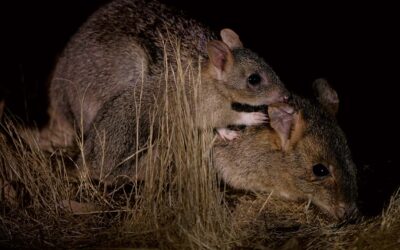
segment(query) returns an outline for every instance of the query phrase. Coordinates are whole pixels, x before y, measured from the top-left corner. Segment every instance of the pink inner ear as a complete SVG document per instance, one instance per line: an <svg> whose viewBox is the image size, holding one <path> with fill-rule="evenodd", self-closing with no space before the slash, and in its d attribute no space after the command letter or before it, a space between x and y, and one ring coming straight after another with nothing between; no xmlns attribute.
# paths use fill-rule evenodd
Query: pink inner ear
<svg viewBox="0 0 400 250"><path fill-rule="evenodd" d="M277 132L280 137L282 141L282 146L284 147L289 139L290 137L291 131L294 121L294 114L295 114L294 110L291 106L287 105L282 105L278 106L270 106L268 110L268 115L269 113L271 127Z"/></svg>
<svg viewBox="0 0 400 250"><path fill-rule="evenodd" d="M223 70L224 70L226 63L226 54L225 54L221 51L220 51L215 54L215 57L213 57L212 62L218 69Z"/></svg>
<svg viewBox="0 0 400 250"><path fill-rule="evenodd" d="M224 70L226 66L228 61L228 57L230 56L230 51L228 47L223 43L219 41L211 41L208 45L208 52L211 63L217 68L222 71Z"/></svg>
<svg viewBox="0 0 400 250"><path fill-rule="evenodd" d="M241 48L243 47L243 45L239 38L239 37L233 30L229 29L226 28L226 29L221 30L221 37L224 43L228 45L230 49Z"/></svg>

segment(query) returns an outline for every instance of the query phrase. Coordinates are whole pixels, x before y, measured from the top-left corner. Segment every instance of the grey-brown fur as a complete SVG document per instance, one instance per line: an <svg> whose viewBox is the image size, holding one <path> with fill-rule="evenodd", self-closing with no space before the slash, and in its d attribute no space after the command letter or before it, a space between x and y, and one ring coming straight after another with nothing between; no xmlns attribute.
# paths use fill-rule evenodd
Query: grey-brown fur
<svg viewBox="0 0 400 250"><path fill-rule="evenodd" d="M289 105L293 108L294 113L285 113L283 109L276 111L284 113L282 117L277 116L277 120L294 117L286 143L281 140L279 126L263 128L249 128L242 137L234 141L216 146L214 154L215 164L222 178L229 184L236 188L247 190L271 192L275 195L294 200L309 200L337 218L344 218L356 210L357 187L356 182L356 169L351 157L345 136L335 120L330 108L324 105L330 101L325 99L320 103L313 103L306 99L294 96ZM330 175L319 179L313 172L312 167L319 163L329 166ZM333 91L325 81L319 80L323 82L324 86L329 87L328 91ZM271 117L271 124L273 126L275 117ZM325 98L322 94L319 98ZM283 104L284 108L288 106Z"/></svg>
<svg viewBox="0 0 400 250"><path fill-rule="evenodd" d="M209 42L218 37L203 25L176 12L155 1L131 0L115 0L93 14L67 45L56 66L50 86L50 125L41 132L41 143L44 147L72 145L75 131L80 131L84 138L84 151L85 159L80 158L80 165L84 160L97 175L103 165L106 173L117 166L130 166L130 162L120 163L137 149L143 147L149 136L150 118L155 106L164 103L165 83L165 61L167 57L169 66L176 67L176 44L179 44L180 59L184 67L191 64L196 65L199 59L202 65L200 97L203 101L194 112L204 113L206 118L199 122L199 127L208 127L223 128L230 124L244 123L248 125L261 124L265 116L261 113L246 114L242 117L240 112L232 111L231 102L241 102L253 105L274 103L281 100L287 93L282 83L269 66L253 52L242 47L237 35L230 31L220 32L225 43L219 41ZM257 88L250 88L246 82L247 77L254 72L260 73L263 83ZM136 144L136 131L139 131L139 145ZM167 83L167 89L173 89Z"/></svg>

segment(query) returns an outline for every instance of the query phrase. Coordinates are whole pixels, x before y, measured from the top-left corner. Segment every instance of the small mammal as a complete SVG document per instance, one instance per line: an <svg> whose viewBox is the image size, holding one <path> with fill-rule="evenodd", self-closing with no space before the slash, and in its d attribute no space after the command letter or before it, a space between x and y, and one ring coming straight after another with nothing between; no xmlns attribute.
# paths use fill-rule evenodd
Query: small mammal
<svg viewBox="0 0 400 250"><path fill-rule="evenodd" d="M215 165L224 181L235 188L247 190L271 192L275 195L292 200L309 200L316 205L337 219L342 219L353 214L356 210L357 189L356 182L356 167L352 160L345 136L335 120L338 102L336 91L332 89L324 79L314 81L314 89L317 94L318 103L313 103L306 99L295 96L288 104L277 104L267 107L270 118L270 127L249 128L241 138L230 142L217 145L214 150L214 157Z"/></svg>
<svg viewBox="0 0 400 250"><path fill-rule="evenodd" d="M56 66L50 85L50 123L41 133L41 144L45 147L72 145L75 137L75 131L80 131L85 140L84 153L86 157L85 162L92 168L97 168L101 165L108 169L112 169L148 140L150 123L149 116L156 105L162 105L166 88L173 92L173 84L165 84L165 59L169 59L169 66L176 67L176 48L175 44L179 44L180 60L184 68L188 65L201 61L201 80L200 97L202 101L194 112L205 114L204 119L198 122L199 128L216 128L221 137L230 140L238 137L237 132L226 129L229 124L258 125L266 122L267 116L261 112L239 112L232 110L231 103L235 102L256 105L270 104L285 101L288 97L288 92L273 70L256 54L243 46L237 34L229 29L223 29L220 33L222 40L216 40L216 35L203 25L176 12L156 1L132 0L115 0L96 11L70 40ZM135 139L137 126L140 132L138 144Z"/></svg>

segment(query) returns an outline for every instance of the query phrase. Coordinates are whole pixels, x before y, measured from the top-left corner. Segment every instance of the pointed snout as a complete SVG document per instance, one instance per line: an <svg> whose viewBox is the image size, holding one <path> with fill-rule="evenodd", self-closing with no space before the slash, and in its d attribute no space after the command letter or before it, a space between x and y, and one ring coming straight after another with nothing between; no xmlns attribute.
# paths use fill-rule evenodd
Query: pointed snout
<svg viewBox="0 0 400 250"><path fill-rule="evenodd" d="M336 208L332 211L335 218L339 220L345 220L356 217L358 214L358 209L355 203L348 204L344 203L339 203Z"/></svg>
<svg viewBox="0 0 400 250"><path fill-rule="evenodd" d="M287 91L285 91L282 96L281 99L282 99L281 102L286 103L291 99L291 93Z"/></svg>
<svg viewBox="0 0 400 250"><path fill-rule="evenodd" d="M269 105L277 103L288 103L288 102L291 98L291 93L285 89L278 89L274 91L270 91L268 100L266 104Z"/></svg>
<svg viewBox="0 0 400 250"><path fill-rule="evenodd" d="M280 88L276 91L278 92L277 97L277 102L283 103L287 103L291 98L291 93L285 88Z"/></svg>

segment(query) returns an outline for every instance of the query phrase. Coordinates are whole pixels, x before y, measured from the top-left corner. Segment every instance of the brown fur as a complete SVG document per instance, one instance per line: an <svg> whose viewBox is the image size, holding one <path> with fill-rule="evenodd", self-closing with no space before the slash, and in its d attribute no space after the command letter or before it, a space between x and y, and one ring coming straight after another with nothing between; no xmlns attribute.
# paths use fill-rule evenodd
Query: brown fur
<svg viewBox="0 0 400 250"><path fill-rule="evenodd" d="M203 25L172 10L157 1L129 0L115 0L94 13L69 42L56 66L50 86L50 124L42 133L40 144L47 146L66 146L73 143L74 131L80 131L84 139L84 151L85 159L79 159L80 163L86 162L96 174L104 167L107 172L117 167L132 166L129 161L122 164L126 158L138 149L144 147L152 125L157 133L157 117L153 125L151 119L156 107L164 105L168 93L174 93L175 89L173 73L179 74L178 70L190 68L196 73L199 60L202 66L201 74L200 103L193 112L203 115L203 119L198 120L198 128L224 128L230 124L256 125L264 122L265 115L261 113L243 114L231 109L231 102L242 102L254 105L269 104L281 101L286 97L287 91L272 69L255 53L243 47L236 33L227 29L221 30L223 41L212 40L217 36ZM258 87L250 86L246 79L253 73L259 73L262 80ZM193 87L188 83L186 89L187 93L193 92ZM170 99L175 95L171 94Z"/></svg>
<svg viewBox="0 0 400 250"><path fill-rule="evenodd" d="M305 99L295 96L290 106L296 111L288 115L294 119L285 119L283 123L289 122L291 127L288 136L283 136L279 126L273 127L273 124L281 122L273 120L287 118L288 112L280 116L271 116L271 127L265 128L249 128L241 138L227 143L221 143L215 147L215 165L219 171L223 180L233 187L246 190L271 192L275 195L294 200L309 200L333 216L341 219L349 215L356 210L355 202L357 197L356 176L356 169L352 160L345 136L330 113L331 109L325 109L325 101L330 102L320 95L318 100L324 100L323 104L314 104ZM330 174L324 177L318 177L312 172L315 164L322 164L328 167ZM279 104L283 107L279 111L287 110L287 104ZM278 106L269 107L270 111Z"/></svg>

